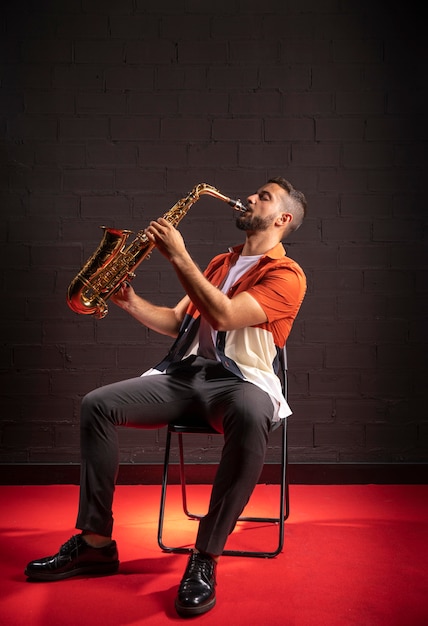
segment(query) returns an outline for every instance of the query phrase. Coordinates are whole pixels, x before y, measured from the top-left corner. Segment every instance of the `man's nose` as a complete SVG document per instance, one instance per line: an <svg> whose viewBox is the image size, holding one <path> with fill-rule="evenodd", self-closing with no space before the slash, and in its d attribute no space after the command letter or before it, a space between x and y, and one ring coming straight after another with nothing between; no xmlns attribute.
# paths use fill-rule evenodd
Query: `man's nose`
<svg viewBox="0 0 428 626"><path fill-rule="evenodd" d="M257 198L257 194L252 194L247 197L247 203L250 204L254 204Z"/></svg>

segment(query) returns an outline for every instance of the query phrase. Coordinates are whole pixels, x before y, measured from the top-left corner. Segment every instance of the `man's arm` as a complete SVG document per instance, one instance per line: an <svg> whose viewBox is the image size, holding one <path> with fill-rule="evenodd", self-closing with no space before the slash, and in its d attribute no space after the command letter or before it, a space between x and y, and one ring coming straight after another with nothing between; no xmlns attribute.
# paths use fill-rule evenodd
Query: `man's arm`
<svg viewBox="0 0 428 626"><path fill-rule="evenodd" d="M186 296L173 308L166 307L155 305L137 295L132 287L128 284L122 284L118 292L111 297L112 301L142 324L159 333L173 337L177 336L182 321L190 299Z"/></svg>
<svg viewBox="0 0 428 626"><path fill-rule="evenodd" d="M225 331L260 324L267 321L266 314L260 305L250 294L243 292L231 299L208 281L194 262L187 251L181 234L170 224L165 220L161 218L156 222L152 222L145 233L155 242L158 249L172 264L179 279L190 299L215 330Z"/></svg>

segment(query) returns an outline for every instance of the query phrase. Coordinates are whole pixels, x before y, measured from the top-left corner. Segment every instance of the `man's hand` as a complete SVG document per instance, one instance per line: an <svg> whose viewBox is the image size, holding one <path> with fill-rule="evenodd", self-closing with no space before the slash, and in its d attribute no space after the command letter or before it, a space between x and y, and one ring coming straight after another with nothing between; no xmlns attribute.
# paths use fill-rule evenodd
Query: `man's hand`
<svg viewBox="0 0 428 626"><path fill-rule="evenodd" d="M178 230L164 218L160 218L156 221L152 221L145 232L147 236L156 246L160 253L170 261L172 261L174 257L180 256L186 253L186 247L182 236Z"/></svg>

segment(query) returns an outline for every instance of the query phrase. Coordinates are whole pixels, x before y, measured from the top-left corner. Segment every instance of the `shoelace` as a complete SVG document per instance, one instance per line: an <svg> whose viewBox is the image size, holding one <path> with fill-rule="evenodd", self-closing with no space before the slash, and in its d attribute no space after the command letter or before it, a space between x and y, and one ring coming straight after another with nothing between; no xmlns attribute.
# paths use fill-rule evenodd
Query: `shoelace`
<svg viewBox="0 0 428 626"><path fill-rule="evenodd" d="M190 558L186 573L186 577L195 574L199 575L206 579L208 582L212 576L213 568L213 562L211 558L202 556L200 553L193 553Z"/></svg>
<svg viewBox="0 0 428 626"><path fill-rule="evenodd" d="M61 546L59 553L62 555L72 552L73 549L77 549L75 550L78 551L78 542L77 537L78 536L74 535L66 542Z"/></svg>

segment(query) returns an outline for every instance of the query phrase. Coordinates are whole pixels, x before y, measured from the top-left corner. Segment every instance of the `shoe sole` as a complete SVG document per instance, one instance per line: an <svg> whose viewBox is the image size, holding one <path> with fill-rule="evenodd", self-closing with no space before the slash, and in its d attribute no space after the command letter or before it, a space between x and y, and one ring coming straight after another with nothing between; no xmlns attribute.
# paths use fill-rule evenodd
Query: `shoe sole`
<svg viewBox="0 0 428 626"><path fill-rule="evenodd" d="M75 576L101 576L115 574L119 568L119 561L109 564L87 567L82 567L58 573L52 572L53 573L43 572L37 573L31 572L26 569L24 573L31 580L48 582L66 579Z"/></svg>
<svg viewBox="0 0 428 626"><path fill-rule="evenodd" d="M176 599L175 603L175 607L178 614L182 617L190 617L200 615L205 613L211 610L215 606L216 602L216 596L211 601L207 603L200 606L190 607L181 605Z"/></svg>

